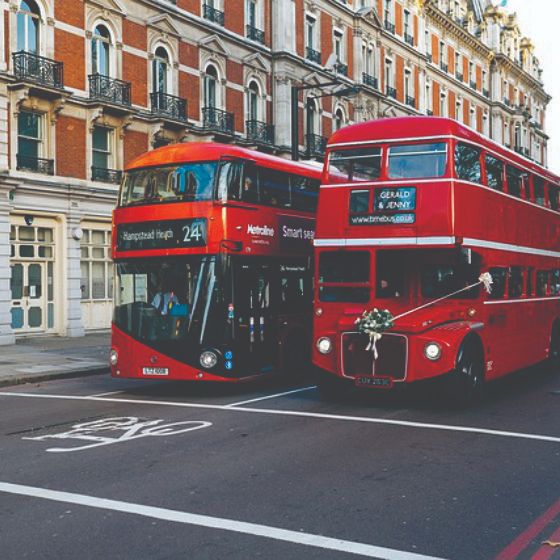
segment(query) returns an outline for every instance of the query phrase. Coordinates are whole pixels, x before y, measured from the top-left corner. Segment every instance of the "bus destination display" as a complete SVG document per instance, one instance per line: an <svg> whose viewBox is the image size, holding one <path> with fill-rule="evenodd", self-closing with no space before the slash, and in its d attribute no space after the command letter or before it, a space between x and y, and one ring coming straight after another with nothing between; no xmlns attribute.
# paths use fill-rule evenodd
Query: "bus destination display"
<svg viewBox="0 0 560 560"><path fill-rule="evenodd" d="M119 224L117 228L117 251L125 251L195 247L205 246L207 242L207 220L203 218L193 218L195 219L159 221L136 223L127 223Z"/></svg>
<svg viewBox="0 0 560 560"><path fill-rule="evenodd" d="M350 225L378 225L397 224L405 225L414 224L416 217L414 212L416 209L416 187L398 187L396 188L380 188L375 190L373 208L374 214L362 214L350 215Z"/></svg>

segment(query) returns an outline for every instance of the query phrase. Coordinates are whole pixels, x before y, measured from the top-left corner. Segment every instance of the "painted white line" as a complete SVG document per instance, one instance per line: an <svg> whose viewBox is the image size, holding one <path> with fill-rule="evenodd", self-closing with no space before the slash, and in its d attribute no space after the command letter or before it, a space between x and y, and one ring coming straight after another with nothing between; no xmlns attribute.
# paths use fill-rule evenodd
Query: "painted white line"
<svg viewBox="0 0 560 560"><path fill-rule="evenodd" d="M229 519L202 515L133 503L101 498L85 495L7 483L0 483L0 492L42 499L131 514L149 518L228 531L301 545L347 553L372 558L387 560L443 560L435 557L333 538L307 533Z"/></svg>
<svg viewBox="0 0 560 560"><path fill-rule="evenodd" d="M276 394L269 395L239 402L226 405L225 408L235 407L252 403L270 399L278 398L289 395L301 392L312 390L317 388L315 385L307 387Z"/></svg>
<svg viewBox="0 0 560 560"><path fill-rule="evenodd" d="M120 394L121 394L125 391L111 391L113 392L108 392L91 395L88 395L88 397L100 397L113 395Z"/></svg>
<svg viewBox="0 0 560 560"><path fill-rule="evenodd" d="M94 397L48 394L40 394L12 392L0 392L0 396L15 397L105 402L158 406L165 406L183 408L202 409L276 415L339 421L345 421L361 423L366 423L445 431L468 433L510 438L560 443L560 437L536 434L489 429L464 426L438 424L382 418L339 415L298 411L237 407L228 407L228 405L215 405L166 401L153 401L134 399Z"/></svg>

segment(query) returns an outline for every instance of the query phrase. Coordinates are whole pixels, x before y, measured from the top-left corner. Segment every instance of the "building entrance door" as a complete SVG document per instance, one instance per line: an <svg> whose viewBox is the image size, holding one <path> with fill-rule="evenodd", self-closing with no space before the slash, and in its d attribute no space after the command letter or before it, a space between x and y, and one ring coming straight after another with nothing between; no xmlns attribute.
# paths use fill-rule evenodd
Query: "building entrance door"
<svg viewBox="0 0 560 560"><path fill-rule="evenodd" d="M45 262L31 263L16 263L11 265L12 321L12 328L16 331L34 332L46 330L46 312L47 308L46 301L47 267Z"/></svg>

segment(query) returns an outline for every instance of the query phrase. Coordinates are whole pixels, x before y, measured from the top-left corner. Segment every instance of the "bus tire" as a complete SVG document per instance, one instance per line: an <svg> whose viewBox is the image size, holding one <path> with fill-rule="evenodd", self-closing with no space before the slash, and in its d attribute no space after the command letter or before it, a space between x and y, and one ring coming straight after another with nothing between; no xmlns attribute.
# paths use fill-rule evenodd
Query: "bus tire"
<svg viewBox="0 0 560 560"><path fill-rule="evenodd" d="M342 396L347 389L349 385L347 381L335 375L324 372L317 372L317 387L320 397L331 400Z"/></svg>
<svg viewBox="0 0 560 560"><path fill-rule="evenodd" d="M484 360L482 347L480 342L477 338L471 337L463 341L457 355L456 365L451 375L450 397L453 403L459 405L466 405L473 402L481 395L484 382Z"/></svg>
<svg viewBox="0 0 560 560"><path fill-rule="evenodd" d="M552 330L550 340L549 358L548 362L553 368L558 369L560 366L560 321L556 320L554 324Z"/></svg>

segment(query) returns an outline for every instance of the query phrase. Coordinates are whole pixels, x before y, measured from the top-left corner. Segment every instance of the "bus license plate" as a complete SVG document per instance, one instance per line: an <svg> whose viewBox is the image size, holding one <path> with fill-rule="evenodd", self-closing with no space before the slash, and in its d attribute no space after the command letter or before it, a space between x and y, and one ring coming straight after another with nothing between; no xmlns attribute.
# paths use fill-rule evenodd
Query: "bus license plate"
<svg viewBox="0 0 560 560"><path fill-rule="evenodd" d="M142 370L143 375L144 375L168 376L169 372L168 368L145 367L144 367Z"/></svg>
<svg viewBox="0 0 560 560"><path fill-rule="evenodd" d="M359 387L379 388L386 389L392 388L393 384L392 378L388 377L359 376L355 378L355 385Z"/></svg>

